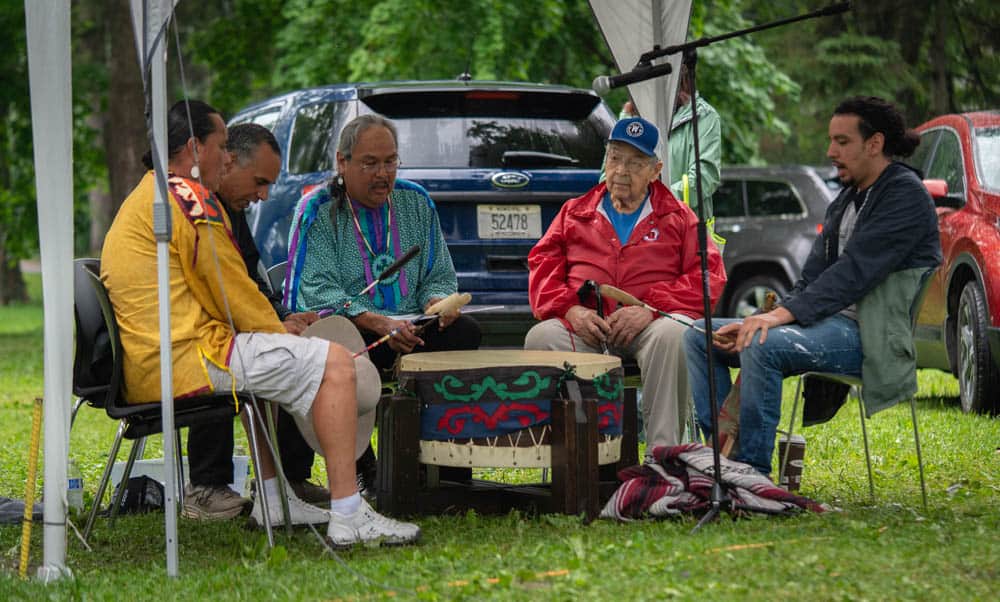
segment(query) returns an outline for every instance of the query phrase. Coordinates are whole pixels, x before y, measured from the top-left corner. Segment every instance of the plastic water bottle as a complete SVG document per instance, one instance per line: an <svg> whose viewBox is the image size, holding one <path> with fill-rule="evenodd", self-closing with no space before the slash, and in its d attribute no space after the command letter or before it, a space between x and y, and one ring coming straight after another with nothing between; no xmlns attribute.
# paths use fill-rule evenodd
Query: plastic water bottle
<svg viewBox="0 0 1000 602"><path fill-rule="evenodd" d="M75 512L81 512L84 506L83 499L83 476L74 459L69 459L67 467L67 476L68 480L67 499L69 508Z"/></svg>

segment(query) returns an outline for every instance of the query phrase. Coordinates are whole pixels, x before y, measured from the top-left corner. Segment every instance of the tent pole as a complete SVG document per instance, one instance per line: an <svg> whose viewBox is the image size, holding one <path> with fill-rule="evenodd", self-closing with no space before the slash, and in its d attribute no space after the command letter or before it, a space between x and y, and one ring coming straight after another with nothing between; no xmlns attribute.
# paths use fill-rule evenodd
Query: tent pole
<svg viewBox="0 0 1000 602"><path fill-rule="evenodd" d="M67 1L25 1L31 106L44 308L44 495L43 562L38 571L39 580L50 582L71 574L66 565L66 518L67 464L71 402L72 346L65 343L74 330L72 305L73 293L73 223L72 219L73 189L70 30L70 7Z"/></svg>

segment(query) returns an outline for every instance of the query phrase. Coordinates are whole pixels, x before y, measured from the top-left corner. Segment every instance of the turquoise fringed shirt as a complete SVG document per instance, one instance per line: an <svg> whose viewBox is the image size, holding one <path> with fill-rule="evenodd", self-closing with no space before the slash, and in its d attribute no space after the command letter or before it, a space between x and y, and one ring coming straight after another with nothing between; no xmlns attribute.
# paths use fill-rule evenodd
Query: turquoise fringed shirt
<svg viewBox="0 0 1000 602"><path fill-rule="evenodd" d="M351 317L366 312L391 315L421 313L431 299L444 297L457 291L457 277L447 248L433 201L421 186L406 180L397 180L388 202L374 210L348 200L335 207L328 186L319 187L302 198L296 207L289 236L289 263L285 282L284 303L294 311L340 310L349 299L352 303L343 313ZM416 243L422 250L395 275L362 297L353 297L370 284L381 271Z"/></svg>

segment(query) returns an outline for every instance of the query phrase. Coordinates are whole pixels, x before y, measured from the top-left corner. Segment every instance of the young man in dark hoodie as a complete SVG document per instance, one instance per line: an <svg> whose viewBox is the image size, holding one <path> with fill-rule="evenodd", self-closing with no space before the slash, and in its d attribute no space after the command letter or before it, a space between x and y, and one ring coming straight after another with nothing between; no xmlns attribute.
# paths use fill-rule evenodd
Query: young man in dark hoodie
<svg viewBox="0 0 1000 602"><path fill-rule="evenodd" d="M886 340L909 337L909 323L904 315L902 331L873 333L875 338L868 338L870 329L883 327L878 323L859 328L858 305L871 292L897 275L906 275L908 286L893 290L896 297L914 293L923 275L942 261L935 207L917 172L894 159L909 156L919 144L919 136L905 128L901 113L889 102L874 97L856 97L845 100L835 110L829 126L828 154L845 189L828 208L822 229L803 268L800 279L775 310L739 320L714 320L713 325L719 334L728 335L728 344L714 346L714 372L719 406L730 392L729 366L741 366L739 451L734 459L749 464L765 475L769 475L777 426L780 416L783 377L813 370L860 376L864 362L866 401L868 397L869 359L884 363L912 361L910 356L872 358L862 350L862 340ZM706 433L711 425L704 334L691 330L685 334L685 351L699 422ZM902 390L884 391L882 408L898 400ZM898 342L912 350L912 340Z"/></svg>

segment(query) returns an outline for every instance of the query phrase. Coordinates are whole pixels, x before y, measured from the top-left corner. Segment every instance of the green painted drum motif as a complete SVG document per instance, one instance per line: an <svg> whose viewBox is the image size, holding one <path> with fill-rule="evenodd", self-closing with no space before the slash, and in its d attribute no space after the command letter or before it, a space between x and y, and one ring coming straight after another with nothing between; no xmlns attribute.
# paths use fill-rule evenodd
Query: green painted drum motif
<svg viewBox="0 0 1000 602"><path fill-rule="evenodd" d="M579 383L582 399L597 402L600 433L614 436L621 434L621 417L623 390L623 373L620 364L590 378L580 378L571 364L562 368L547 366L518 366L480 367L464 369L400 372L399 387L413 394L421 402L421 440L437 440L495 437L530 427L550 424L551 399L566 397L563 382L573 378Z"/></svg>

